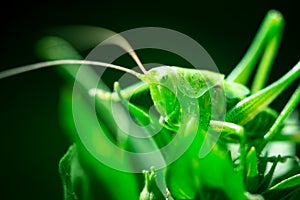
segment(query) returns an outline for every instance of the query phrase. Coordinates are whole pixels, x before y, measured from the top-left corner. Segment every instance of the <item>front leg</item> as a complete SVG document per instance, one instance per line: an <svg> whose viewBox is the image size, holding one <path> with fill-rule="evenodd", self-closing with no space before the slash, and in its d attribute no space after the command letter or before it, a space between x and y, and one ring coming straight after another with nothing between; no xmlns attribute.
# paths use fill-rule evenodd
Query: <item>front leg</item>
<svg viewBox="0 0 300 200"><path fill-rule="evenodd" d="M148 90L149 88L148 84L143 82L140 82L121 90L120 93L124 99L128 99L133 96ZM108 101L110 100L115 101L119 101L121 100L119 94L118 96L117 92L112 92L101 89L94 88L90 90L89 93L92 96L96 96L101 100Z"/></svg>
<svg viewBox="0 0 300 200"><path fill-rule="evenodd" d="M245 132L243 126L240 126L240 125L228 122L219 121L211 120L210 123L210 127L215 131L219 133L221 133L221 137L223 137L232 141L232 142L236 142L238 139L238 141L240 145L239 149L240 155L239 160L238 171L242 172L243 173L245 167L246 149L246 139Z"/></svg>

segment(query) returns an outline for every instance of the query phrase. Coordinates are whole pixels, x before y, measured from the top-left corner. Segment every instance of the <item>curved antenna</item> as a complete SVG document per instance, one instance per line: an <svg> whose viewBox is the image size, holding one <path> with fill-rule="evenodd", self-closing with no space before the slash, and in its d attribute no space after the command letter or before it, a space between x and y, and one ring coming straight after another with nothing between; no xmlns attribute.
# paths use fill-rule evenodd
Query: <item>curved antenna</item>
<svg viewBox="0 0 300 200"><path fill-rule="evenodd" d="M34 64L27 65L16 68L11 69L0 72L0 79L6 78L12 76L30 71L53 66L62 65L70 65L75 64L88 65L99 66L108 68L112 68L118 70L128 73L139 78L142 74L139 73L127 68L120 66L103 62L84 60L73 60L70 59L66 60L59 60L42 62Z"/></svg>
<svg viewBox="0 0 300 200"><path fill-rule="evenodd" d="M80 46L83 48L88 48L93 47L103 41L103 44L107 44L114 45L118 46L126 51L132 58L144 74L148 73L147 72L147 71L141 62L135 51L134 51L132 47L129 43L123 36L108 29L103 28L99 27L87 26L65 26L67 27L56 28L57 32L57 34L55 30L56 35L62 36L73 41L71 42L78 45L76 46ZM89 35L89 37L83 37L81 36L86 36L84 35Z"/></svg>

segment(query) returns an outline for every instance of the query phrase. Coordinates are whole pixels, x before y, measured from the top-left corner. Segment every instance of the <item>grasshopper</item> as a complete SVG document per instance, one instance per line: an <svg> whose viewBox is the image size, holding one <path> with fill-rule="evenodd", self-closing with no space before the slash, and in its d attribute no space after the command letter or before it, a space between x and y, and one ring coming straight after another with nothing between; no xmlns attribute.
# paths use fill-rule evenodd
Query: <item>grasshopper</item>
<svg viewBox="0 0 300 200"><path fill-rule="evenodd" d="M143 73L139 73L124 67L97 61L81 60L60 60L38 63L0 72L0 79L25 72L50 66L82 64L111 68L131 74L142 81L129 88L121 89L117 82L114 87L115 92L109 92L99 89L91 89L90 94L103 101L120 101L130 109L137 118L141 115L151 118L144 111L129 102L129 98L145 91L149 91L154 105L160 116L159 122L170 133L177 133L183 125L191 120L190 116L197 115L191 102L196 102L198 108L215 106L211 94L222 91L226 99L227 112L223 121L211 119L212 115L208 109L195 110L200 113L201 118L196 118L199 130L190 148L176 161L167 167L167 185L171 195L177 199L193 199L197 194L194 190L190 190L191 184L200 188L199 181L215 187L223 187L207 180L203 174L195 182L191 181L188 185L184 182L174 184L173 177L183 175L187 172L176 173L176 164L194 160L204 166L207 164L199 159L197 152L204 141L203 130L211 129L221 133L221 139L240 144L240 153L238 167L239 172L245 175L245 159L253 145L259 155L267 142L271 141L280 131L284 121L300 101L300 87L298 87L286 106L280 114L268 107L276 98L294 82L298 80L300 75L300 62L279 80L264 88L266 82L280 43L284 22L281 14L275 11L270 11L267 15L250 48L242 60L227 78L222 74L204 70L189 69L172 66L155 67L147 71L142 64L134 51L130 54ZM258 68L251 90L245 86L248 82L260 57ZM235 197L228 191L227 196L233 199L240 199L241 196ZM215 153L210 153L208 157L217 159ZM204 168L199 167L194 171L198 172Z"/></svg>

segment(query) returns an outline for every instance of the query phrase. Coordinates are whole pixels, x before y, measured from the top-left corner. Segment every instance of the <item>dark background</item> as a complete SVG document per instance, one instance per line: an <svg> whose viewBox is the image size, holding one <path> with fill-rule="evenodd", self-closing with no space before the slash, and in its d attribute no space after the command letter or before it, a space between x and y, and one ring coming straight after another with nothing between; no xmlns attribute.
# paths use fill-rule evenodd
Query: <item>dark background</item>
<svg viewBox="0 0 300 200"><path fill-rule="evenodd" d="M22 2L12 1L2 5L0 14L1 20L0 55L1 61L0 66L1 70L39 61L35 54L34 48L37 40L44 36L40 33L47 28L63 25L93 25L107 28L119 32L134 28L148 26L155 26L173 29L183 33L198 41L209 53L222 73L228 74L243 56L267 11L271 9L277 9L282 12L286 20L286 25L281 47L272 72L270 80L274 80L280 77L299 61L300 34L299 25L299 6L290 1L209 1L194 3L186 1L170 2L140 1L135 3L127 1L121 3L113 1L80 2L68 1L57 2L53 1L41 2L26 1ZM0 80L1 97L0 102L1 117L0 121L1 141L0 145L1 159L1 179L2 183L0 195L1 199L62 199L62 189L57 167L59 159L67 149L70 142L63 130L59 117L58 105L60 90L64 82L54 69L45 69L39 71L31 72L2 80ZM273 104L278 109L282 108L293 90L289 90Z"/></svg>

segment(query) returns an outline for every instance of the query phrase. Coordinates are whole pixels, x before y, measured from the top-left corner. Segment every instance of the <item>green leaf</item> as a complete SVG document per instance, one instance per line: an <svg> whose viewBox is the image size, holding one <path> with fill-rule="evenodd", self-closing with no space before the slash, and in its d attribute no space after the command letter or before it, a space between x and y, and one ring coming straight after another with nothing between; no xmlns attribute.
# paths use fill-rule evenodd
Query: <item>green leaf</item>
<svg viewBox="0 0 300 200"><path fill-rule="evenodd" d="M196 170L193 166L193 160L191 160L181 157L173 163L171 164L167 167L166 176L166 182L172 196L176 199L194 199L197 193L200 188L200 183L201 185L199 174L198 176Z"/></svg>
<svg viewBox="0 0 300 200"><path fill-rule="evenodd" d="M70 59L81 59L80 55L71 45L61 38L56 37L52 36L42 38L37 44L36 47L37 54L41 59L46 60L51 60ZM74 65L72 66L67 66L62 68L58 68L58 71L63 75L65 79L71 82L74 82L74 79L79 68L79 66Z"/></svg>
<svg viewBox="0 0 300 200"><path fill-rule="evenodd" d="M77 196L74 190L74 174L76 174L75 170L79 169L78 162L75 161L75 154L74 150L75 146L71 146L68 150L67 152L62 158L59 163L59 170L62 181L64 193L64 199L67 200L78 200Z"/></svg>
<svg viewBox="0 0 300 200"><path fill-rule="evenodd" d="M138 199L139 195L137 177L135 174L118 171L104 164L96 157L100 155L109 160L113 163L129 169L132 167L129 159L120 152L116 152L112 145L116 145L114 134L119 131L112 116L108 103L102 102L97 102L97 110L102 113L99 118L99 121L94 117L95 111L91 104L94 99L87 95L90 88L90 81L98 80L97 76L93 71L88 68L84 72L84 76L89 78L79 80L81 86L72 102L72 87L66 89L62 95L61 104L61 108L63 123L68 132L72 132L73 139L77 145L78 154L80 154L79 163L84 167L82 173L87 175L91 179L97 179L98 189L93 187L88 188L91 196L95 196L95 193L99 193L99 187L104 187L107 192L116 200L131 199ZM63 59L80 59L79 55L73 47L61 38L53 37L48 37L43 39L39 45L40 54L43 58L48 60ZM63 76L67 78L68 81L72 86L75 79L78 68L77 66L66 66L58 69L63 72ZM72 106L76 104L77 108L76 112L80 114L77 119L75 127L74 120L74 110ZM84 133L80 138L76 130L79 126ZM96 199L106 199L106 196L101 196ZM100 86L106 88L104 84L100 82ZM117 182L119 187L115 187Z"/></svg>
<svg viewBox="0 0 300 200"><path fill-rule="evenodd" d="M84 140L85 144L77 137L76 141L81 157L80 162L86 165L85 172L90 174L95 180L95 178L102 184L100 186L104 187L107 192L116 200L131 199L138 199L139 194L137 178L135 174L118 171L104 164L94 156L101 154L105 159L109 160L115 164L119 163L130 170L131 164L128 158L112 149L112 141L105 137L110 135L107 128L102 124L100 129L94 126L92 114L93 110L86 99L81 96L76 96L76 102L81 114L77 122L81 122L80 126L82 126L86 133ZM61 100L62 117L63 115L66 123L65 125L71 131L76 130L72 115L72 107L71 94L65 94L61 96L65 98ZM93 194L100 191L96 190L90 190ZM116 181L121 187L115 187ZM68 122L72 124L67 124Z"/></svg>
<svg viewBox="0 0 300 200"><path fill-rule="evenodd" d="M204 140L203 135L206 134L204 130L198 132L196 137L193 142L184 154L176 161L167 167L166 181L172 196L173 196L177 199L194 199L196 195L200 197L206 196L208 191L207 188L216 188L222 191L229 199L237 200L246 199L244 194L245 190L241 174L234 171L233 163L229 158L226 151L217 144L214 147L204 158L199 158L198 154L201 146ZM189 129L186 130L188 133Z"/></svg>
<svg viewBox="0 0 300 200"><path fill-rule="evenodd" d="M257 157L255 147L251 147L251 148L248 153L246 157L246 185L247 191L251 192L255 192L256 191L258 182L259 174L257 166Z"/></svg>
<svg viewBox="0 0 300 200"><path fill-rule="evenodd" d="M273 183L272 181L273 185L275 185L286 179L288 179L288 178L298 174L300 174L300 166L297 162L292 168L282 175L276 178L274 178Z"/></svg>
<svg viewBox="0 0 300 200"><path fill-rule="evenodd" d="M199 174L200 172L205 185L206 184L212 187L218 188L224 191L228 198L232 200L238 200L245 199L244 192L245 194L245 190L243 182L242 175L234 170L232 161L227 158L229 157L224 154L224 149L216 145L212 151L204 158L199 160L199 167L200 165ZM201 191L204 193L206 191Z"/></svg>
<svg viewBox="0 0 300 200"><path fill-rule="evenodd" d="M300 174L296 174L298 175L295 175L289 178L282 181L269 189L270 190L279 190L288 188L298 186L300 186Z"/></svg>
<svg viewBox="0 0 300 200"><path fill-rule="evenodd" d="M265 199L285 199L294 200L299 199L300 191L300 173L289 178L284 180L272 187L270 189L263 193Z"/></svg>

